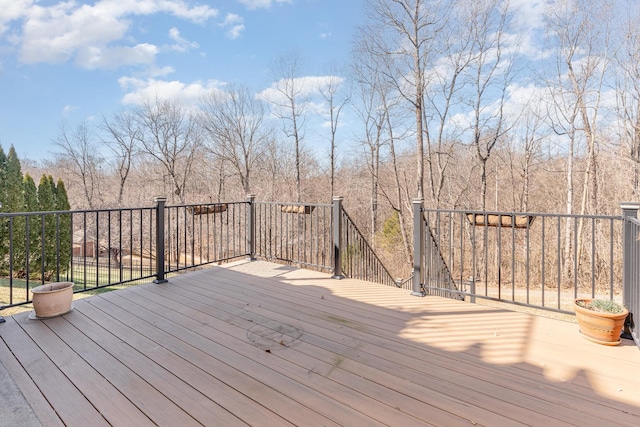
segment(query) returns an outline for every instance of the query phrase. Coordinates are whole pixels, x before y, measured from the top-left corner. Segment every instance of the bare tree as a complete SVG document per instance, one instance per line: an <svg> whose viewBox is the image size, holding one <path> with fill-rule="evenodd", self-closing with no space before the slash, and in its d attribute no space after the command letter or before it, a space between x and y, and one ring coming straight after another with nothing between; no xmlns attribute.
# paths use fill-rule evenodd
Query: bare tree
<svg viewBox="0 0 640 427"><path fill-rule="evenodd" d="M519 131L514 133L508 144L507 159L510 173L513 199L512 209L521 212L530 212L530 199L532 183L532 176L536 167L540 162L540 152L542 144L546 136L543 118L536 109L540 104L540 100L530 99L524 109L517 126Z"/></svg>
<svg viewBox="0 0 640 427"><path fill-rule="evenodd" d="M63 123L60 128L60 135L54 139L54 143L61 151L56 154L59 164L68 165L69 170L80 182L85 200L89 209L94 209L96 202L99 206L103 198L100 191L101 175L101 165L103 161L96 144L94 140L95 136L85 121L71 131Z"/></svg>
<svg viewBox="0 0 640 427"><path fill-rule="evenodd" d="M164 181L172 187L172 197L176 196L181 204L186 202L185 189L190 177L194 173L193 166L196 158L202 147L203 141L195 120L187 108L175 100L164 100L156 99L155 102L147 102L133 112L136 122L136 127L141 130L136 136L137 141L140 151L150 158L156 160L161 165L166 178Z"/></svg>
<svg viewBox="0 0 640 427"><path fill-rule="evenodd" d="M216 156L231 165L239 178L245 194L251 193L251 176L261 159L266 146L274 137L273 132L266 121L268 110L264 102L258 98L245 87L230 86L226 91L212 91L201 101L201 109L200 124L209 136L208 147Z"/></svg>
<svg viewBox="0 0 640 427"><path fill-rule="evenodd" d="M264 179L260 180L260 187L267 200L276 200L281 197L285 197L283 189L287 188L291 183L287 176L288 165L295 161L295 154L288 145L276 139L272 139L267 143L263 157L263 161L260 165L260 171L263 175ZM291 188L288 192L287 197L291 197L296 190Z"/></svg>
<svg viewBox="0 0 640 427"><path fill-rule="evenodd" d="M436 208L441 207L445 183L450 166L454 163L454 153L456 142L461 140L463 129L456 125L452 118L463 106L463 90L466 83L464 73L472 59L473 32L468 30L463 14L466 13L465 2L458 2L450 19L438 34L434 42L437 47L439 58L427 72L427 80L429 84L425 90L426 104L424 110L425 122L432 131L431 137L426 146L427 150L426 160L432 205Z"/></svg>
<svg viewBox="0 0 640 427"><path fill-rule="evenodd" d="M556 116L564 119L564 127L569 138L570 147L568 156L567 187L567 213L573 213L573 162L577 141L583 141L587 148L587 156L580 210L579 214L597 213L598 207L597 155L598 137L597 120L600 114L602 88L608 65L607 53L609 32L608 30L609 8L608 4L586 0L560 0L546 10L545 21L552 44L555 48L556 69L551 91L555 104ZM571 277L571 227L570 220L565 225L565 277ZM581 255L581 246L584 219L580 219L575 240L580 245L576 250L579 262Z"/></svg>
<svg viewBox="0 0 640 427"><path fill-rule="evenodd" d="M616 80L616 109L618 133L619 140L623 147L623 156L631 163L632 187L632 194L636 200L640 195L640 33L636 30L640 24L640 16L631 14L627 19L623 26L621 47L617 52L615 59L617 67Z"/></svg>
<svg viewBox="0 0 640 427"><path fill-rule="evenodd" d="M388 138L393 174L393 178L395 182L395 204L390 196L386 197L394 210L398 213L404 253L407 266L410 266L413 255L413 247L408 234L406 224L407 222L406 217L411 218L412 212L409 202L408 186L401 184L400 170L396 153L396 137L390 114L385 114L386 126L385 128L388 133ZM384 103L385 111L389 111L390 104ZM405 192L403 195L403 187Z"/></svg>
<svg viewBox="0 0 640 427"><path fill-rule="evenodd" d="M330 187L331 195L335 196L335 181L336 159L336 144L337 146L336 136L341 112L345 106L349 101L349 96L345 94L341 96L340 89L342 88L344 79L333 74L330 75L320 84L318 89L325 103L325 108L324 119L329 123L330 129Z"/></svg>
<svg viewBox="0 0 640 427"><path fill-rule="evenodd" d="M101 140L111 149L114 156L113 161L119 179L118 186L117 206L121 206L123 201L124 192L127 180L130 174L136 152L136 141L140 140L142 130L138 127L134 117L130 112L124 112L114 116L110 121L103 117L103 123L102 128L109 135Z"/></svg>
<svg viewBox="0 0 640 427"><path fill-rule="evenodd" d="M353 62L353 75L356 83L358 102L354 103L354 109L361 122L363 131L360 139L365 151L365 156L370 178L369 184L370 204L370 241L375 248L375 236L378 230L378 200L380 173L380 152L386 141L385 129L387 125L386 117L389 113L387 108L382 107L386 104L383 99L388 88L384 83L382 76L375 67L375 62L370 64L366 60L367 50L363 48Z"/></svg>
<svg viewBox="0 0 640 427"><path fill-rule="evenodd" d="M503 139L510 127L508 123L505 108L508 88L511 80L516 51L514 46L507 46L508 33L511 17L508 1L504 3L499 0L485 0L466 3L468 14L466 20L469 26L468 31L472 34L471 51L471 60L466 68L466 72L472 92L469 104L472 113L471 126L471 144L475 150L476 156L480 163L481 185L481 209L486 211L487 183L487 163L497 143Z"/></svg>
<svg viewBox="0 0 640 427"><path fill-rule="evenodd" d="M447 11L450 2L429 2L425 0L376 0L366 5L369 22L362 30L363 36L369 40L368 48L371 54L381 65L380 70L412 108L415 119L416 155L416 171L415 180L416 196L421 199L424 197L424 141L429 139L429 132L424 119L426 76L425 70L433 60L435 39L438 34L446 23Z"/></svg>
<svg viewBox="0 0 640 427"><path fill-rule="evenodd" d="M302 145L304 138L307 104L309 94L306 80L303 74L303 62L302 55L295 50L279 57L271 69L275 80L275 93L268 96L268 101L272 103L273 109L273 114L281 120L283 125L283 131L287 138L293 139L295 150L295 183L298 203L302 198L302 181L301 177L302 157Z"/></svg>
<svg viewBox="0 0 640 427"><path fill-rule="evenodd" d="M588 211L595 214L597 210L597 153L598 137L597 120L600 113L602 88L608 67L608 57L609 33L608 29L609 7L606 3L595 2L587 0L560 0L554 7L547 10L546 23L557 49L556 50L558 69L557 85L571 97L577 111L576 130L583 136L587 149L587 166L585 173L582 202L580 211L583 215Z"/></svg>

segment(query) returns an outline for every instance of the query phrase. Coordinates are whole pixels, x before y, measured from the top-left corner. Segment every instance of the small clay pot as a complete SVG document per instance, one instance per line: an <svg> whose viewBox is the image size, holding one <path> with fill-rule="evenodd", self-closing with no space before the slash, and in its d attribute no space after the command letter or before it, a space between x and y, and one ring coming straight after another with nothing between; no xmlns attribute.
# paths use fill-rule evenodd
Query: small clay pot
<svg viewBox="0 0 640 427"><path fill-rule="evenodd" d="M56 282L37 286L30 291L33 293L32 301L36 318L48 318L64 314L70 311L73 297L73 282Z"/></svg>
<svg viewBox="0 0 640 427"><path fill-rule="evenodd" d="M628 314L628 310L625 307L623 313L614 314L598 312L579 306L576 301L584 301L584 303L590 303L590 299L580 298L575 300L574 304L574 308L579 327L580 333L586 338L599 344L608 345L618 345L621 341L620 336L626 318Z"/></svg>

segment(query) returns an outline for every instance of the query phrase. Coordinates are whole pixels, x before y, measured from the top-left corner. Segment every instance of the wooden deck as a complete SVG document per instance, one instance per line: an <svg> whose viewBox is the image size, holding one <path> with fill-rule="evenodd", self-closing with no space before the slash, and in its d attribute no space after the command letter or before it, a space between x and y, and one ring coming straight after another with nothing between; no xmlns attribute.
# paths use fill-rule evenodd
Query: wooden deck
<svg viewBox="0 0 640 427"><path fill-rule="evenodd" d="M640 351L629 340L616 348L593 344L580 337L575 324L435 297L415 298L403 290L352 280L330 280L329 275L256 261L182 274L161 285L142 285L77 300L71 313L45 321L28 319L28 313L17 314L0 325L0 358L42 425L95 426L195 425L322 426L505 425L640 426Z"/></svg>

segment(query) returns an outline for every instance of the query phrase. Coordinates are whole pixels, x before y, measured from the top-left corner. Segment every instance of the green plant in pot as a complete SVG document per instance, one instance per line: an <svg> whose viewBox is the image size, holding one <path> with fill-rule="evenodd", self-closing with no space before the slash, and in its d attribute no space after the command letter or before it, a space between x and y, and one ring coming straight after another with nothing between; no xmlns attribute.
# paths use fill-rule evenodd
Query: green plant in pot
<svg viewBox="0 0 640 427"><path fill-rule="evenodd" d="M625 320L628 314L628 310L619 304L612 300L583 298L577 298L574 303L574 308L579 327L580 333L586 338L594 342L605 345L617 345L621 342L620 337Z"/></svg>

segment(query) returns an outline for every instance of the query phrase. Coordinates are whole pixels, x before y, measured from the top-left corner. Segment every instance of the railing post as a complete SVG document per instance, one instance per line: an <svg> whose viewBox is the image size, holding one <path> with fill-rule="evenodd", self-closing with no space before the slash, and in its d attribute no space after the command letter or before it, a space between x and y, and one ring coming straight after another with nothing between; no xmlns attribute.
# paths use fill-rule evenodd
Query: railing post
<svg viewBox="0 0 640 427"><path fill-rule="evenodd" d="M342 261L341 252L342 221L342 208L343 196L334 196L333 199L332 220L333 230L333 261L334 273L332 278L340 280L344 278L341 262Z"/></svg>
<svg viewBox="0 0 640 427"><path fill-rule="evenodd" d="M158 284L167 282L165 275L165 222L164 220L166 197L156 197L154 201L156 205L156 276L154 283Z"/></svg>
<svg viewBox="0 0 640 427"><path fill-rule="evenodd" d="M4 317L2 316L0 316L0 323L4 323L5 321ZM2 207L2 203L0 203L0 210ZM11 294L12 290L10 287L10 292ZM9 241L11 242L11 238Z"/></svg>
<svg viewBox="0 0 640 427"><path fill-rule="evenodd" d="M634 271L638 266L633 256L638 253L632 249L637 245L637 236L634 236L632 231L633 229L631 222L627 221L627 218L637 218L638 212L640 208L640 203L634 202L622 202L621 207L623 215L623 274L622 278L623 288L623 305L628 306L633 296L639 289L632 289L639 284L637 280L633 280L634 276ZM624 338L633 339L630 328L631 318L634 314L631 310L626 320L622 336ZM639 314L635 313L636 317Z"/></svg>
<svg viewBox="0 0 640 427"><path fill-rule="evenodd" d="M423 206L423 199L412 199L413 213L413 245L414 249L413 260L413 267L412 290L411 295L423 297L425 294L422 284L423 265L424 266L422 250L424 246L424 231L423 214L422 210Z"/></svg>
<svg viewBox="0 0 640 427"><path fill-rule="evenodd" d="M256 244L255 240L256 232L255 221L256 223L255 202L255 194L249 194L246 196L248 201L247 222L247 239L248 255L247 259L250 261L255 261L256 248Z"/></svg>

